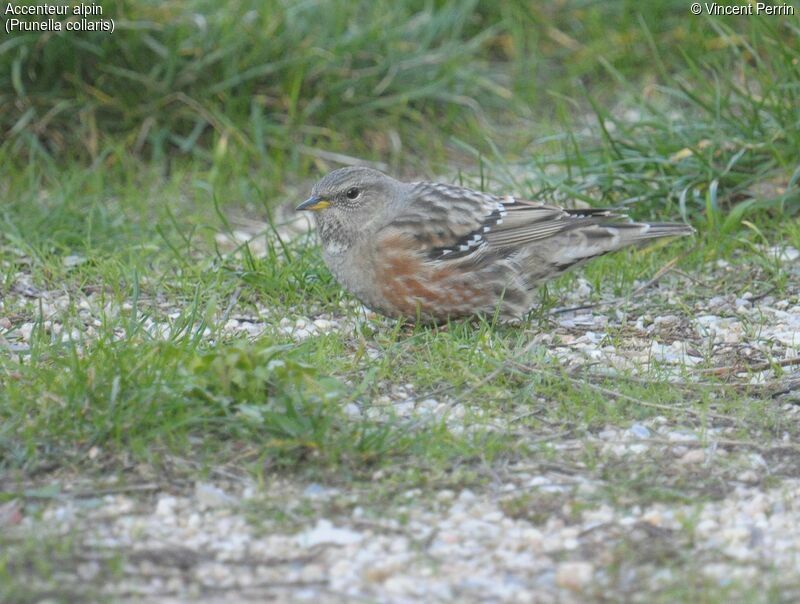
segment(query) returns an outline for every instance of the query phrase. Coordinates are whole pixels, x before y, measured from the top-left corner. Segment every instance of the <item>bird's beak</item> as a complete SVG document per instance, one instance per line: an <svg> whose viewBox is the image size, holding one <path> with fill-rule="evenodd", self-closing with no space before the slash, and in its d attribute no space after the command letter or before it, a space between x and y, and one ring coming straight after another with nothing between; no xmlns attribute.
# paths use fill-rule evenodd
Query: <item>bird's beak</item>
<svg viewBox="0 0 800 604"><path fill-rule="evenodd" d="M313 196L302 203L295 208L296 211L319 211L328 207L331 205L330 201L318 198L318 197Z"/></svg>

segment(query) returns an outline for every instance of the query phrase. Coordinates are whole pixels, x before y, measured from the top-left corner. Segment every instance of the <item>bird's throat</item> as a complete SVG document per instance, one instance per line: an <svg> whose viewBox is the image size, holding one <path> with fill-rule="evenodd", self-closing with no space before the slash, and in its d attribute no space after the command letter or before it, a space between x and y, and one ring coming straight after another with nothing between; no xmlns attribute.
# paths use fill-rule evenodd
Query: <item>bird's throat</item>
<svg viewBox="0 0 800 604"><path fill-rule="evenodd" d="M355 238L353 235L348 233L345 225L340 222L335 216L329 216L322 220L318 220L318 231L322 247L326 253L334 256L343 254L347 252Z"/></svg>

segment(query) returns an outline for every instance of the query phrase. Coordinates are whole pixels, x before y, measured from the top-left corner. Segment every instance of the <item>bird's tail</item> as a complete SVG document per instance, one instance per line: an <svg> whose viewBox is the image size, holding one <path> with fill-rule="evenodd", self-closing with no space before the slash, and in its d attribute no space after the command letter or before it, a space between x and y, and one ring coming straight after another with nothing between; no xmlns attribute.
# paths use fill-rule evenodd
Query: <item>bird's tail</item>
<svg viewBox="0 0 800 604"><path fill-rule="evenodd" d="M585 220L551 238L548 245L541 245L532 250L525 263L527 272L526 281L532 287L544 280L554 277L572 268L582 265L589 260L631 246L641 247L656 239L692 235L696 231L690 226L678 223L644 223L616 221L617 216L589 217Z"/></svg>
<svg viewBox="0 0 800 604"><path fill-rule="evenodd" d="M694 234L696 232L694 228L688 225L679 223L642 223L633 222L629 223L623 223L603 225L600 229L608 229L613 240L613 234L616 229L619 235L619 246L612 249L618 249L631 245L643 244L650 240L661 238L686 236Z"/></svg>

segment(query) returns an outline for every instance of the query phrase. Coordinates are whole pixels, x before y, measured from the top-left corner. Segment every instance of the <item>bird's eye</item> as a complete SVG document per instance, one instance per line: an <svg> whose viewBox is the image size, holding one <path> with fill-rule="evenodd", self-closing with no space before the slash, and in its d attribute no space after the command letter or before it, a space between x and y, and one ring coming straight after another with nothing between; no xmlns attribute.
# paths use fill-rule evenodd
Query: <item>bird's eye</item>
<svg viewBox="0 0 800 604"><path fill-rule="evenodd" d="M346 196L351 200L356 198L359 196L360 192L358 188L352 187L346 191Z"/></svg>

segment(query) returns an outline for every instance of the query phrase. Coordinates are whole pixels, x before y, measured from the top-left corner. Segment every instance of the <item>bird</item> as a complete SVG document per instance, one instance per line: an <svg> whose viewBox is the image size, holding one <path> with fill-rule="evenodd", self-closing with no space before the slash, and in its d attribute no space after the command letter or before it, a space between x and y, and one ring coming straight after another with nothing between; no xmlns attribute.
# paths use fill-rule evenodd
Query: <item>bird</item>
<svg viewBox="0 0 800 604"><path fill-rule="evenodd" d="M371 310L391 318L439 324L453 320L482 316L496 317L503 321L519 321L537 305L539 285L589 260L631 245L639 245L654 239L691 235L695 229L685 224L632 222L627 216L611 209L567 209L556 205L525 200L511 195L499 196L451 184L432 182L402 182L372 168L358 166L335 169L312 186L311 197L296 207L297 211L312 212L325 264L343 288Z"/></svg>

